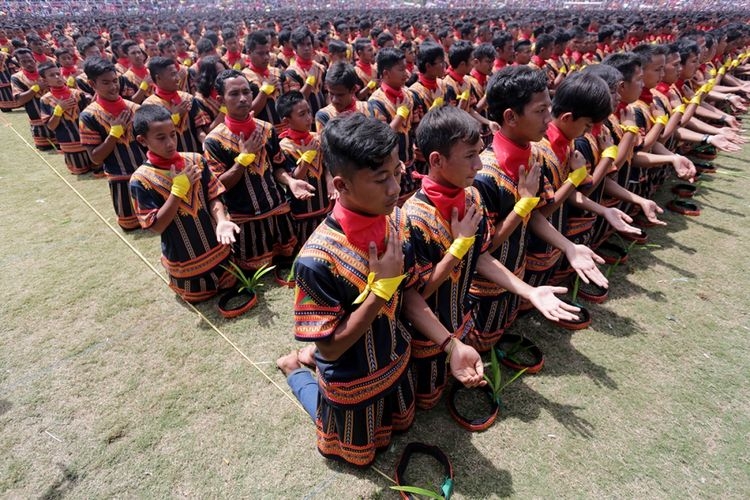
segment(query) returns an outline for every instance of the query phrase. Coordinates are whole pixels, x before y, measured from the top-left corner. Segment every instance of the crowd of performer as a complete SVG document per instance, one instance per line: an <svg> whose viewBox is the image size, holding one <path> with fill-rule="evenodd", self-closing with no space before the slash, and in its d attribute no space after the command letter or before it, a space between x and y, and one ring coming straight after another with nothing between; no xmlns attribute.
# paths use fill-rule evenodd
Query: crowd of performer
<svg viewBox="0 0 750 500"><path fill-rule="evenodd" d="M715 14L690 27L665 15L623 17L604 14L584 20L557 14L557 21L464 15L452 23L415 13L398 23L382 12L352 18L330 11L310 22L282 23L267 14L262 22L206 22L188 16L157 24L81 23L0 25L0 107L5 113L22 107L28 117L30 135L39 151L60 151L71 174L100 177L109 187L116 221L124 231L151 230L161 235L162 260L173 290L188 302L204 301L235 285L229 261L250 273L269 264L294 263L294 337L308 346L280 358L277 363L317 427L317 447L324 456L367 467L395 433L411 426L416 408L429 409L439 402L451 376L469 388L484 384L481 354L492 349L521 313L535 309L552 322L575 321L582 309L560 297L574 279L607 289L600 249L619 240L645 242L644 228L665 224L653 195L673 176L691 184L721 151L738 152L745 142L739 125L750 95L749 24Z"/></svg>

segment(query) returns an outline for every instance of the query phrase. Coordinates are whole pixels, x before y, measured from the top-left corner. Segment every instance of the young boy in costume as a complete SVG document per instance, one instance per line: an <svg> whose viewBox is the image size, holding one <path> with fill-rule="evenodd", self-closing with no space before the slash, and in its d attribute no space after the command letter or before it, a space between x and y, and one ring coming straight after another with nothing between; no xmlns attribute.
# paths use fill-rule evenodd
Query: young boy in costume
<svg viewBox="0 0 750 500"><path fill-rule="evenodd" d="M37 63L30 49L20 48L13 53L22 69L11 76L11 83L13 96L16 106L23 106L28 117L34 143L36 148L41 151L48 151L56 148L56 141L54 133L47 128L41 115L41 98L47 90L46 84L37 71Z"/></svg>
<svg viewBox="0 0 750 500"><path fill-rule="evenodd" d="M281 96L277 102L277 108L285 128L281 135L280 147L289 161L296 165L291 173L292 177L305 182L296 185L290 196L291 215L294 222L296 236L299 245L303 245L332 208L332 196L335 192L332 185L332 180L323 163L318 134L309 132L313 121L308 102L300 92L292 91Z"/></svg>
<svg viewBox="0 0 750 500"><path fill-rule="evenodd" d="M577 308L562 303L553 293L564 293L566 289L548 287L534 288L527 285L487 253L491 230L479 193L472 185L475 175L482 167L479 155L483 147L479 126L467 112L451 106L445 106L428 112L418 127L416 135L417 144L429 163L429 174L422 178L422 187L403 205L411 230L410 240L416 257L416 269L420 277L419 292L444 327L459 339L471 344L474 326L467 298L468 290L475 272L495 283L529 300L551 319L574 319ZM416 331L412 339L417 405L422 408L430 408L437 403L447 382L446 359L439 344Z"/></svg>
<svg viewBox="0 0 750 500"><path fill-rule="evenodd" d="M252 92L245 76L237 70L226 70L217 77L215 85L219 100L226 109L224 122L211 131L204 142L205 155L210 167L227 190L223 197L232 220L240 226L241 231L234 245L235 261L244 270L257 270L265 264L270 264L275 256L291 257L296 245L290 210L282 185L288 185L293 192L306 181L295 179L289 174L296 166L287 160L280 148L278 136L270 123L255 119L251 112L252 106Z"/></svg>
<svg viewBox="0 0 750 500"><path fill-rule="evenodd" d="M371 41L367 38L357 38L354 43L353 46L357 59L354 69L358 79L357 83L358 87L357 98L366 102L378 86L378 77L376 69L373 64L375 61L375 51Z"/></svg>
<svg viewBox="0 0 750 500"><path fill-rule="evenodd" d="M178 135L170 114L164 107L153 105L144 105L136 111L133 122L133 129L138 142L147 149L147 161L133 173L129 185L136 215L142 228L151 230L161 235L162 262L169 276L169 286L186 301L191 303L203 301L234 284L234 278L224 267L228 266L231 252L230 244L235 242L235 233L239 233L239 227L228 219L220 197L225 189L208 167L204 158L196 153L177 153Z"/></svg>
<svg viewBox="0 0 750 500"><path fill-rule="evenodd" d="M367 103L356 98L357 84L357 77L354 68L348 63L341 61L332 64L327 71L325 81L325 88L329 97L330 104L318 111L315 116L316 129L319 135L330 120L344 113L357 112L369 117L369 108Z"/></svg>
<svg viewBox="0 0 750 500"><path fill-rule="evenodd" d="M43 63L39 68L39 74L49 90L40 100L41 115L48 129L54 132L57 141L64 155L64 161L71 174L79 175L90 171L93 165L86 148L81 144L78 126L78 118L80 114L88 105L90 100L83 92L76 88L71 88L66 85L60 69L55 63Z"/></svg>
<svg viewBox="0 0 750 500"><path fill-rule="evenodd" d="M245 46L246 50L249 55L249 65L241 71L252 85L259 90L252 89L256 95L253 104L253 110L258 119L272 123L279 134L283 130L282 121L276 109L276 100L279 95L282 85L281 71L277 68L269 65L270 57L270 43L264 32L254 32L246 37Z"/></svg>
<svg viewBox="0 0 750 500"><path fill-rule="evenodd" d="M88 148L90 158L95 165L102 165L108 181L118 224L125 230L138 229L140 225L133 210L128 187L130 177L137 167L145 162L145 153L137 142L132 129L133 116L139 105L123 99L120 95L120 80L113 63L101 58L92 58L85 61L84 68L90 86L95 90L96 99L80 113L79 120L81 144Z"/></svg>
<svg viewBox="0 0 750 500"><path fill-rule="evenodd" d="M381 80L381 86L374 91L368 101L370 112L372 116L386 123L397 133L399 140L399 157L403 163L405 171L401 178L401 191L400 200L401 204L417 190L419 185L418 180L411 174L415 170L412 143L413 132L412 128L415 118L413 111L414 102L410 92L403 90L406 78L404 53L397 49L381 49L378 53L377 60L378 76Z"/></svg>
<svg viewBox="0 0 750 500"><path fill-rule="evenodd" d="M417 277L405 214L397 206L402 168L398 155L398 137L387 125L356 112L330 121L323 134L323 152L340 196L333 211L315 231L300 252L295 265L295 339L316 344L314 362L317 368L318 382L300 363L296 351L279 359L276 363L284 372L293 391L316 423L318 449L322 455L361 467L371 465L377 452L388 448L393 433L408 429L413 422L415 411L414 385L411 369L411 334L401 321L404 317L449 354L453 376L469 387L483 385L481 360L476 352L448 333L431 313L415 287Z"/></svg>
<svg viewBox="0 0 750 500"><path fill-rule="evenodd" d="M208 126L211 122L209 115L204 111L198 101L190 94L179 90L179 73L173 60L163 57L154 57L149 60L148 66L151 77L155 84L154 93L143 101L144 104L151 104L163 106L169 111L178 133L178 151L202 153L202 144L205 139Z"/></svg>
<svg viewBox="0 0 750 500"><path fill-rule="evenodd" d="M298 27L291 33L291 43L294 48L295 56L284 73L285 79L283 85L283 91L298 90L308 99L313 115L327 104L323 90L323 81L325 70L321 64L314 61L313 35L306 27Z"/></svg>
<svg viewBox="0 0 750 500"><path fill-rule="evenodd" d="M122 96L136 103L140 104L153 93L153 80L149 73L145 63L145 54L138 44L131 40L127 40L121 44L121 51L126 54L129 62L128 70L121 76L124 84Z"/></svg>

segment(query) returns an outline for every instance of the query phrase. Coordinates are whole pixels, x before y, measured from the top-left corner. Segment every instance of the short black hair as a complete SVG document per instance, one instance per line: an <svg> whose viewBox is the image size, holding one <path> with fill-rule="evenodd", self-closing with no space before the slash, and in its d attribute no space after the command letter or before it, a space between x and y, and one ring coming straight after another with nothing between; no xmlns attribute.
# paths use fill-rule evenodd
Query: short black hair
<svg viewBox="0 0 750 500"><path fill-rule="evenodd" d="M641 60L639 56L631 52L621 52L608 55L601 63L615 67L622 74L625 81L631 81L636 69L637 68L642 66Z"/></svg>
<svg viewBox="0 0 750 500"><path fill-rule="evenodd" d="M59 67L56 63L52 62L45 62L40 64L37 68L37 72L41 77L45 77L45 72L51 69Z"/></svg>
<svg viewBox="0 0 750 500"><path fill-rule="evenodd" d="M527 46L531 47L531 42L526 39L522 39L515 42L514 47L514 51L517 52L523 47Z"/></svg>
<svg viewBox="0 0 750 500"><path fill-rule="evenodd" d="M588 65L580 72L583 74L591 74L600 77L606 82L609 87L611 92L615 91L618 83L622 82L624 79L621 72L613 66L602 64L597 64L593 65Z"/></svg>
<svg viewBox="0 0 750 500"><path fill-rule="evenodd" d="M503 31L494 36L491 42L493 46L496 50L503 49L505 45L509 42L513 41L513 38L511 34Z"/></svg>
<svg viewBox="0 0 750 500"><path fill-rule="evenodd" d="M229 79L240 77L247 78L241 72L233 69L229 69L221 72L216 78L214 83L214 87L219 95L224 95L225 87L225 81Z"/></svg>
<svg viewBox="0 0 750 500"><path fill-rule="evenodd" d="M166 69L174 66L174 61L166 57L156 56L149 59L148 66L149 73L153 81L155 82L159 74Z"/></svg>
<svg viewBox="0 0 750 500"><path fill-rule="evenodd" d="M379 78L382 77L383 72L392 68L401 62L404 61L405 57L404 53L399 49L395 48L384 48L379 51L377 57L377 74Z"/></svg>
<svg viewBox="0 0 750 500"><path fill-rule="evenodd" d="M371 41L369 38L361 37L354 40L353 47L355 54L357 54L363 50L368 46L372 45Z"/></svg>
<svg viewBox="0 0 750 500"><path fill-rule="evenodd" d="M114 72L116 73L115 65L110 61L104 58L98 57L88 59L84 63L83 70L89 80L94 81L105 73Z"/></svg>
<svg viewBox="0 0 750 500"><path fill-rule="evenodd" d="M442 46L436 43L426 41L419 46L416 60L419 73L425 73L427 64L435 64L436 60L440 58L445 58L445 52Z"/></svg>
<svg viewBox="0 0 750 500"><path fill-rule="evenodd" d="M345 177L350 176L356 171L366 169L376 170L381 168L394 149L398 146L398 136L388 125L374 118L368 117L360 113L349 113L335 118L328 123L323 131L321 145L324 157L324 162L334 176L341 175Z"/></svg>
<svg viewBox="0 0 750 500"><path fill-rule="evenodd" d="M246 36L245 41L245 49L248 53L253 51L258 45L268 45L269 41L264 31L256 31Z"/></svg>
<svg viewBox="0 0 750 500"><path fill-rule="evenodd" d="M451 45L448 56L450 67L455 68L463 62L469 63L474 49L473 44L465 40L459 40Z"/></svg>
<svg viewBox="0 0 750 500"><path fill-rule="evenodd" d="M151 105L147 104L139 107L134 114L133 121L133 129L136 136L147 134L152 123L164 121L171 121L171 114L165 107L158 105Z"/></svg>
<svg viewBox="0 0 750 500"><path fill-rule="evenodd" d="M339 61L329 67L325 77L325 83L330 86L341 85L351 91L358 85L359 80L353 66L343 61Z"/></svg>
<svg viewBox="0 0 750 500"><path fill-rule="evenodd" d="M677 51L679 52L682 65L685 64L690 55L694 54L698 55L700 51L698 44L694 41L689 39L684 38L677 41L676 43Z"/></svg>
<svg viewBox="0 0 750 500"><path fill-rule="evenodd" d="M290 40L293 48L297 48L301 44L308 38L314 43L314 37L311 31L307 27L301 26L296 28L291 32L291 36Z"/></svg>
<svg viewBox="0 0 750 500"><path fill-rule="evenodd" d="M536 39L534 48L534 52L537 56L544 48L552 47L554 46L555 40L554 36L545 33L540 35Z"/></svg>
<svg viewBox="0 0 750 500"><path fill-rule="evenodd" d="M646 43L647 44L641 44L633 48L632 52L640 56L641 58L641 65L644 67L652 62L654 56L662 55L666 56L668 52L667 45Z"/></svg>
<svg viewBox="0 0 750 500"><path fill-rule="evenodd" d="M418 148L426 159L434 150L447 158L450 154L452 148L460 141L471 145L475 144L481 140L481 131L478 122L467 112L454 106L444 106L428 111L421 120L416 130L415 139Z"/></svg>
<svg viewBox="0 0 750 500"><path fill-rule="evenodd" d="M198 40L196 44L196 49L199 56L210 52L214 50L216 45L208 38L205 37Z"/></svg>
<svg viewBox="0 0 750 500"><path fill-rule="evenodd" d="M504 120L503 115L506 109L510 109L519 115L523 114L525 108L531 101L534 94L547 91L547 74L542 70L536 70L524 65L519 66L507 66L497 72L490 78L486 91L488 110L488 117L502 126Z"/></svg>
<svg viewBox="0 0 750 500"><path fill-rule="evenodd" d="M205 97L209 97L218 73L215 65L220 64L226 68L226 63L218 56L213 55L202 58L201 59L198 65L198 71L196 89Z"/></svg>
<svg viewBox="0 0 750 500"><path fill-rule="evenodd" d="M78 38L76 43L76 47L79 53L82 57L86 51L92 47L96 46L96 42L94 39L84 36Z"/></svg>
<svg viewBox="0 0 750 500"><path fill-rule="evenodd" d="M121 53L125 54L127 56L128 53L131 47L135 46L139 48L139 50L141 50L137 43L135 41L131 40L127 40L123 42L122 42L120 46Z"/></svg>
<svg viewBox="0 0 750 500"><path fill-rule="evenodd" d="M610 88L602 78L589 73L576 73L563 80L556 90L552 105L552 116L558 117L565 113L571 112L574 120L584 117L590 118L595 123L602 121L612 113L612 101Z"/></svg>
<svg viewBox="0 0 750 500"><path fill-rule="evenodd" d="M304 95L299 91L293 90L279 96L276 102L276 109L280 118L287 118L292 114L294 106L300 102L306 101Z"/></svg>
<svg viewBox="0 0 750 500"><path fill-rule="evenodd" d="M345 54L348 49L346 43L340 40L333 39L328 42L328 48L329 54Z"/></svg>
<svg viewBox="0 0 750 500"><path fill-rule="evenodd" d="M472 57L478 60L487 59L494 60L496 53L494 48L491 44L487 43L483 43L475 47L472 53Z"/></svg>

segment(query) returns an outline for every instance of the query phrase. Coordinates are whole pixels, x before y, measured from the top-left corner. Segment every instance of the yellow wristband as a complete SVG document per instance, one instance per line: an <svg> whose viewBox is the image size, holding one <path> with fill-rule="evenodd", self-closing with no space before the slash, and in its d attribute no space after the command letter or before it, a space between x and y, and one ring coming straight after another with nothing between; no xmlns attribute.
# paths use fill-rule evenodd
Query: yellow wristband
<svg viewBox="0 0 750 500"><path fill-rule="evenodd" d="M459 237L453 240L451 245L448 250L448 253L460 260L461 260L472 247L474 245L476 237L474 235L469 237Z"/></svg>
<svg viewBox="0 0 750 500"><path fill-rule="evenodd" d="M522 218L526 218L537 205L539 203L540 197L525 197L518 200L514 206L513 211Z"/></svg>
<svg viewBox="0 0 750 500"><path fill-rule="evenodd" d="M241 63L237 62L232 66L232 70L233 69L238 71L242 69Z"/></svg>
<svg viewBox="0 0 750 500"><path fill-rule="evenodd" d="M470 98L470 92L468 89L464 91L458 96L458 100L461 101L468 101Z"/></svg>
<svg viewBox="0 0 750 500"><path fill-rule="evenodd" d="M255 153L241 153L235 158L235 162L245 167L249 166L251 164L255 161L256 157Z"/></svg>
<svg viewBox="0 0 750 500"><path fill-rule="evenodd" d="M700 95L696 94L696 95L692 97L689 101L689 104L693 104L700 105L701 103L701 99Z"/></svg>
<svg viewBox="0 0 750 500"><path fill-rule="evenodd" d="M192 60L190 58L186 58L183 62L183 65L187 67L190 67L192 64Z"/></svg>
<svg viewBox="0 0 750 500"><path fill-rule="evenodd" d="M583 166L575 170L570 173L566 181L572 184L576 187L578 187L588 175L587 167Z"/></svg>
<svg viewBox="0 0 750 500"><path fill-rule="evenodd" d="M66 82L67 86L71 88L75 88L76 86L76 80L74 76L69 76Z"/></svg>
<svg viewBox="0 0 750 500"><path fill-rule="evenodd" d="M655 123L660 124L664 126L666 126L669 120L669 116L665 115L661 115L655 119Z"/></svg>
<svg viewBox="0 0 750 500"><path fill-rule="evenodd" d="M261 86L260 91L262 92L268 96L269 96L274 93L276 89L274 85L267 83L265 83Z"/></svg>
<svg viewBox="0 0 750 500"><path fill-rule="evenodd" d="M53 115L56 117L62 117L64 113L64 109L58 103L53 110Z"/></svg>
<svg viewBox="0 0 750 500"><path fill-rule="evenodd" d="M717 70L715 68L711 68L709 71L709 74L712 76L716 76L717 74Z"/></svg>
<svg viewBox="0 0 750 500"><path fill-rule="evenodd" d="M228 111L226 106L225 105L221 105L219 108L219 112L225 115L226 115Z"/></svg>
<svg viewBox="0 0 750 500"><path fill-rule="evenodd" d="M436 98L435 99L429 109L432 110L440 107L444 105L444 101L443 97L440 96Z"/></svg>
<svg viewBox="0 0 750 500"><path fill-rule="evenodd" d="M564 66L560 68L558 72L559 74L563 74L563 75L567 73L567 68Z"/></svg>
<svg viewBox="0 0 750 500"><path fill-rule="evenodd" d="M617 156L619 151L619 147L616 145L611 145L613 146L609 146L602 151L601 156L603 158L609 158L613 160L615 160Z"/></svg>
<svg viewBox="0 0 750 500"><path fill-rule="evenodd" d="M109 135L110 135L118 139L121 138L124 133L124 127L121 125L113 125L110 129Z"/></svg>
<svg viewBox="0 0 750 500"><path fill-rule="evenodd" d="M635 125L620 125L621 128L624 132L629 133L627 132L637 135L640 133L640 128Z"/></svg>
<svg viewBox="0 0 750 500"><path fill-rule="evenodd" d="M368 276L368 280L364 290L360 294L354 301L353 304L360 304L366 299L370 292L383 299L389 301L400 285L406 275L402 275L390 278L383 278L376 281L374 272L370 272Z"/></svg>
<svg viewBox="0 0 750 500"><path fill-rule="evenodd" d="M40 86L37 84L35 84L30 87L30 88L33 92L37 93L40 92Z"/></svg>
<svg viewBox="0 0 750 500"><path fill-rule="evenodd" d="M377 86L377 82L374 80L370 80L367 85L366 87L371 90L375 89Z"/></svg>
<svg viewBox="0 0 750 500"><path fill-rule="evenodd" d="M149 85L146 81L142 81L139 85L139 89L143 91L147 91L149 89Z"/></svg>
<svg viewBox="0 0 750 500"><path fill-rule="evenodd" d="M315 76L311 75L307 77L307 78L305 81L306 84L310 86L315 86L317 80Z"/></svg>
<svg viewBox="0 0 750 500"><path fill-rule="evenodd" d="M410 113L408 106L406 106L402 105L397 108L396 114L402 118L407 119Z"/></svg>
<svg viewBox="0 0 750 500"><path fill-rule="evenodd" d="M174 125L176 126L180 123L181 115L178 113L175 113L171 114L171 119Z"/></svg>
<svg viewBox="0 0 750 500"><path fill-rule="evenodd" d="M724 76L726 72L726 68L723 66L718 70L718 74Z"/></svg>
<svg viewBox="0 0 750 500"><path fill-rule="evenodd" d="M673 109L673 114L679 113L684 114L686 109L686 105L684 103L679 105Z"/></svg>
<svg viewBox="0 0 750 500"><path fill-rule="evenodd" d="M189 192L191 185L189 179L186 174L182 173L175 176L172 180L171 194L185 201L188 201L187 194Z"/></svg>

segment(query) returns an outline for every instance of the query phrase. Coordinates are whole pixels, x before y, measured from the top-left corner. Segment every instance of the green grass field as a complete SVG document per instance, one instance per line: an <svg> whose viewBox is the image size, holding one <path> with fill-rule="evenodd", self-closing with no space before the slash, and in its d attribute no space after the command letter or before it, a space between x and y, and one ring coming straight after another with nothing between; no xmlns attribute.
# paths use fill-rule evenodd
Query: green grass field
<svg viewBox="0 0 750 500"><path fill-rule="evenodd" d="M439 445L450 457L456 472L456 498L521 497L746 498L750 489L750 285L750 246L749 147L740 155L721 155L719 172L703 181L697 200L704 213L696 219L665 212L667 227L648 230L655 248L640 248L611 278L610 300L592 308L593 327L572 334L548 324L535 313L519 321L511 330L531 337L546 352L546 365L538 375L523 377L504 393L502 415L490 430L472 435L454 424L443 403L429 412L419 412L414 427L377 460L375 467L362 471L328 462L316 453L314 426L292 397L273 360L296 346L292 334L292 292L267 281L258 308L237 320L221 320L213 300L194 309L177 300L163 281L158 237L147 233L124 234L115 228L106 181L68 175L60 155L35 152L24 140L31 140L24 113L0 115L0 215L4 223L0 242L2 321L0 352L0 495L7 498L113 497L398 498L388 487L401 450L410 440ZM410 470L411 483L434 487L440 482L438 467L419 459ZM656 200L664 204L671 198L665 192Z"/></svg>

